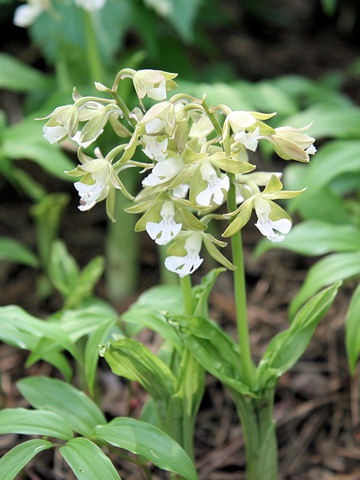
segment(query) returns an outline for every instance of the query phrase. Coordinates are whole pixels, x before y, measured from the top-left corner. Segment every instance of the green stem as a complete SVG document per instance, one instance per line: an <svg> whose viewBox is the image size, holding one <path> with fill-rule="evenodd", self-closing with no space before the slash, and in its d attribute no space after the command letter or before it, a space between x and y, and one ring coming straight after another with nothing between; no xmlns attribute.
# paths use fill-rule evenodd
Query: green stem
<svg viewBox="0 0 360 480"><path fill-rule="evenodd" d="M243 253L241 233L239 231L232 236L231 240L233 263L237 268L233 273L234 277L234 285L238 334L240 349L240 357L242 372L246 383L251 387L253 386L254 374L254 366L251 355L249 333L247 318L246 293L245 277ZM230 181L230 188L228 194L228 210L233 211L237 209L235 186L233 182L234 175L229 173Z"/></svg>
<svg viewBox="0 0 360 480"><path fill-rule="evenodd" d="M244 434L246 454L246 464L247 480L277 480L278 476L277 453L277 441L276 436L275 423L272 417L274 392L272 388L264 392L264 396L258 399L249 399L241 395L237 392L233 392L234 399L236 403Z"/></svg>
<svg viewBox="0 0 360 480"><path fill-rule="evenodd" d="M129 109L124 101L117 92L118 91L112 91L111 94L115 100L122 111L127 121L131 126L135 127L137 123L135 119L130 117L130 113L131 113Z"/></svg>
<svg viewBox="0 0 360 480"><path fill-rule="evenodd" d="M91 77L93 81L101 81L103 77L103 71L102 64L100 59L93 21L91 13L82 8L85 29L87 49L87 53L89 69Z"/></svg>
<svg viewBox="0 0 360 480"><path fill-rule="evenodd" d="M184 314L187 315L191 315L193 312L193 297L192 293L191 276L189 275L184 276L186 277L181 278L181 285L183 297L184 307Z"/></svg>

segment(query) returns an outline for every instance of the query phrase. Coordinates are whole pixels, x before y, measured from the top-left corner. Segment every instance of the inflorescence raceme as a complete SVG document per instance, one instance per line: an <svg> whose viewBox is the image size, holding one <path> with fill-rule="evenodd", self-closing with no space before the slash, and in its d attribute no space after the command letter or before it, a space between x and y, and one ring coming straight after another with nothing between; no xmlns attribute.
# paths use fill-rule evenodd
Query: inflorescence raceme
<svg viewBox="0 0 360 480"><path fill-rule="evenodd" d="M81 178L75 185L80 197L80 211L88 210L98 202L106 200L107 215L113 220L116 188L134 203L126 211L130 213L142 214L135 227L136 231L146 231L158 245L169 245L165 267L183 277L194 272L202 263L200 252L203 244L211 256L227 268L234 269L230 261L218 250L227 244L207 232L209 222L214 219L230 219L230 224L221 236L230 238L247 224L254 209L257 217L256 226L270 241L279 243L290 230L292 223L289 215L274 200L295 197L303 191L284 191L280 173L256 172L256 165L250 163L248 151L255 152L260 141L271 142L276 153L283 159L309 162L309 155L316 153L314 138L303 132L310 126L299 129L288 127L273 128L266 123L276 113L234 111L225 105L207 106L205 94L201 100L180 92L167 100L167 92L177 87L174 80L176 74L153 70L134 70L125 68L118 73L112 89L95 82L96 89L107 94L109 98L83 97L74 89L73 104L56 108L47 118L43 135L51 144L70 139L78 144L79 165L68 174ZM94 149L94 157L84 153L103 132L108 123L122 142L104 156L98 148ZM125 169L139 167L142 177L142 188L135 198L128 192L121 178ZM118 95L118 83L128 77L132 80L140 105L131 110ZM213 213L230 198L230 190L236 200L236 209L228 201L228 213ZM156 102L147 110L142 102L146 96ZM140 148L144 155L139 155Z"/></svg>

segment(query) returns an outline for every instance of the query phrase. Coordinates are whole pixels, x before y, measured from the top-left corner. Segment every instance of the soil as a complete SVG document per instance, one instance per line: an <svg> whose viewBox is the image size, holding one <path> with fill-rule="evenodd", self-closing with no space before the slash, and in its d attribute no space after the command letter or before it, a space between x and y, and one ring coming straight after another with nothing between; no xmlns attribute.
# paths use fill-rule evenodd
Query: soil
<svg viewBox="0 0 360 480"><path fill-rule="evenodd" d="M329 312L320 324L306 352L295 366L280 379L277 389L275 409L279 450L281 480L360 480L360 371L350 378L344 344L344 322L346 310L354 285L350 282L342 288ZM357 2L339 1L335 15L331 17L324 16L317 1L299 1L272 0L260 2L277 12L277 19L262 17L232 1L223 2L237 25L216 32L225 38L220 47L221 55L240 76L252 80L271 77L286 73L299 73L315 78L327 73L346 69L359 55L359 40L355 33L360 18ZM267 253L255 262L251 253L260 236L254 227L245 230L244 238L248 292L248 310L254 359L258 360L272 336L288 326L287 306L300 287L308 269L316 261L278 249ZM245 463L243 439L238 419L230 396L215 378L207 376L207 388L196 423L195 442L196 464L200 480L245 480L244 467ZM77 198L72 186L49 177L37 167L24 161L18 163L47 186L50 191L67 191L71 200L64 213L61 233L70 251L82 266L95 256L104 253L105 222L103 205L98 205L85 216L76 209ZM41 318L61 307L61 298L55 293L45 300L40 298L36 288L39 272L28 267L0 262L0 305L17 304ZM1 343L0 348L0 406L4 408L27 407L14 385L17 380L29 375L59 376L47 363L38 363L29 368L24 368L27 353ZM0 235L11 236L32 247L36 244L33 221L29 212L31 202L1 178ZM127 384L111 374L106 364L100 361L99 380L103 394L101 407L108 417L130 414L137 417L147 397L137 385L132 386L133 396L129 406ZM231 293L231 275L221 274L211 295L211 317L219 322L230 335L235 335L235 305ZM58 454L44 452L25 467L23 478L31 480L71 480L75 478ZM137 293L115 306L121 313L140 292L153 285L158 272L156 251L143 235L140 261L142 270ZM123 479L130 480L145 478L136 465L110 456ZM0 436L0 455L26 437L15 435ZM345 81L344 88L355 101L360 101L359 89L354 76ZM16 105L21 109L21 97L2 93L0 99L3 108ZM141 339L147 346L159 340L145 331ZM106 297L103 278L97 287L97 295ZM154 480L166 478L163 472L154 470ZM11 51L17 52L16 39L10 39ZM195 274L195 283L200 279Z"/></svg>

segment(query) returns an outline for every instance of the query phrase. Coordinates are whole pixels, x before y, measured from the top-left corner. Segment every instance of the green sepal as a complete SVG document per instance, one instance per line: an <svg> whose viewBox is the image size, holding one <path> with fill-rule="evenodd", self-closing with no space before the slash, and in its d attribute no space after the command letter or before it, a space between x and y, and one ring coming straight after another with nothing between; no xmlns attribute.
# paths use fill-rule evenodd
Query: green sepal
<svg viewBox="0 0 360 480"><path fill-rule="evenodd" d="M252 214L254 198L252 197L244 202L241 206L239 210L237 217L233 220L221 236L225 237L230 237L245 226L248 222Z"/></svg>
<svg viewBox="0 0 360 480"><path fill-rule="evenodd" d="M180 207L177 212L176 217L177 220L182 223L184 229L196 231L202 231L206 229L206 225L197 218L188 208L184 207Z"/></svg>
<svg viewBox="0 0 360 480"><path fill-rule="evenodd" d="M272 118L277 115L277 112L267 113L260 112L254 111L250 111L249 113L253 115L257 120L267 120L271 118Z"/></svg>
<svg viewBox="0 0 360 480"><path fill-rule="evenodd" d="M284 160L293 160L305 163L309 163L309 155L301 148L295 143L287 139L276 136L276 138L273 137L272 142L273 143L275 152Z"/></svg>
<svg viewBox="0 0 360 480"><path fill-rule="evenodd" d="M279 178L275 175L271 175L271 176L268 182L267 183L265 188L262 193L264 194L268 194L276 192L278 192L283 189L283 185Z"/></svg>
<svg viewBox="0 0 360 480"><path fill-rule="evenodd" d="M206 248L209 254L218 262L226 268L230 270L235 270L236 268L215 246L209 239L204 236L203 241Z"/></svg>
<svg viewBox="0 0 360 480"><path fill-rule="evenodd" d="M285 199L294 198L300 195L306 191L306 187L301 190L295 191L283 190L276 192L268 194L267 193L265 198L272 199Z"/></svg>
<svg viewBox="0 0 360 480"><path fill-rule="evenodd" d="M251 163L239 161L227 158L214 158L215 156L208 158L212 164L217 167L227 172L234 174L248 173L252 171L256 168L255 165L249 164Z"/></svg>
<svg viewBox="0 0 360 480"><path fill-rule="evenodd" d="M160 214L162 206L162 202L158 201L155 205L154 203L151 208L145 212L145 214L139 219L135 225L134 229L136 233L137 232L144 231L146 228L146 224L149 222L158 222L162 219Z"/></svg>

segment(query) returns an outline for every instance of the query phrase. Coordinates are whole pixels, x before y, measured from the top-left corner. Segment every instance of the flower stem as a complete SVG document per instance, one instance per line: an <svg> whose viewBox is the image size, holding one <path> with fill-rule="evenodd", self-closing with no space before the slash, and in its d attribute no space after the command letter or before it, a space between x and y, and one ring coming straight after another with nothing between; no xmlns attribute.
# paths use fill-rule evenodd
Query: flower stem
<svg viewBox="0 0 360 480"><path fill-rule="evenodd" d="M253 384L254 374L254 366L251 355L248 325L247 318L246 291L244 265L241 233L239 231L232 236L231 240L233 263L237 268L233 273L234 277L234 285L238 334L240 349L240 358L243 376L246 383L251 388ZM228 194L228 207L229 211L233 211L237 209L235 186L233 182L234 174L229 174L231 182L230 188Z"/></svg>
<svg viewBox="0 0 360 480"><path fill-rule="evenodd" d="M181 285L183 297L184 307L184 314L187 315L191 315L193 312L193 298L192 293L191 276L189 275L184 276L186 277L181 278Z"/></svg>
<svg viewBox="0 0 360 480"><path fill-rule="evenodd" d="M102 64L100 59L92 17L90 13L84 9L82 9L85 29L87 49L88 63L91 77L93 81L101 81L103 76L103 71Z"/></svg>

